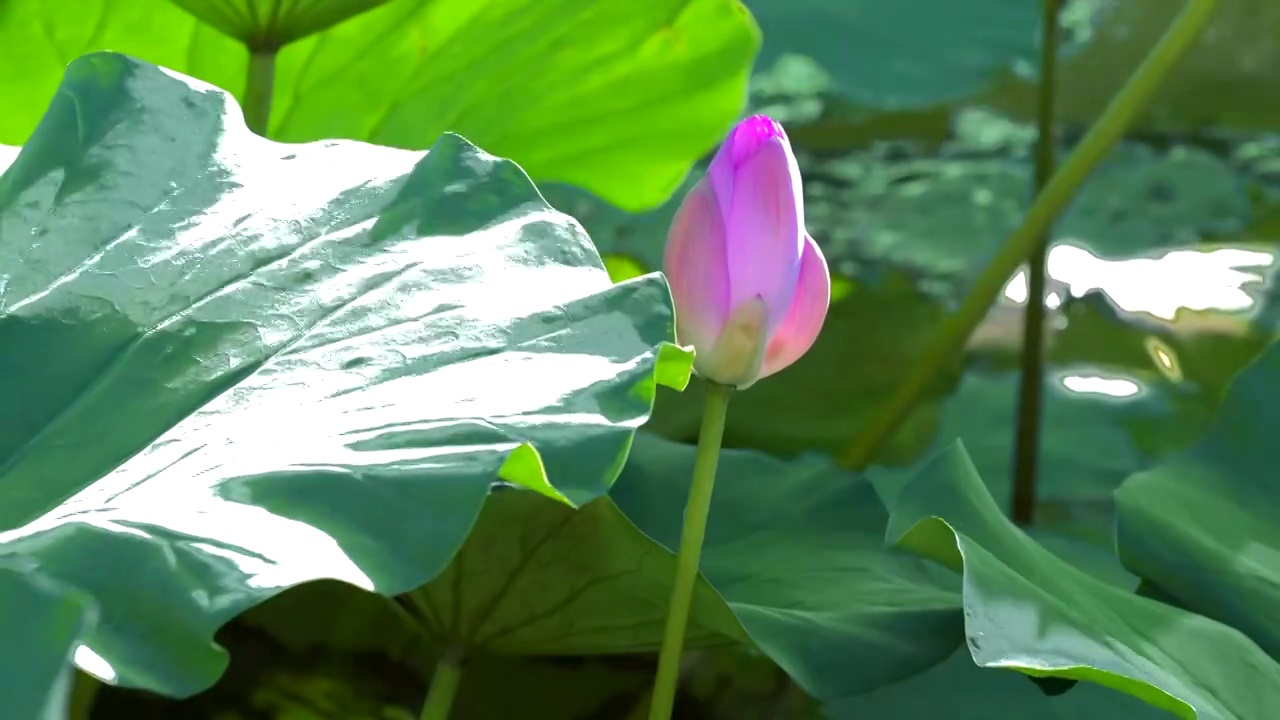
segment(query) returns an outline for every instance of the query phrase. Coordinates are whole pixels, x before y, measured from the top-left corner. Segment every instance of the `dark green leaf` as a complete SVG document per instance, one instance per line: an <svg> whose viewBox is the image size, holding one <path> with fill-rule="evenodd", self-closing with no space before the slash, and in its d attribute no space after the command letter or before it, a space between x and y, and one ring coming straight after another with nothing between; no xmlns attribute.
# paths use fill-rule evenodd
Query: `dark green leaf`
<svg viewBox="0 0 1280 720"><path fill-rule="evenodd" d="M68 701L74 674L72 656L80 640L96 619L96 609L88 598L29 569L0 566L0 630L4 651L0 655L0 713L7 718L30 718L34 720L66 720L69 711Z"/></svg>
<svg viewBox="0 0 1280 720"><path fill-rule="evenodd" d="M1089 681L1117 689L1189 720L1252 720L1265 717L1280 701L1280 666L1240 632L1202 617L1123 591L1076 568L1035 543L1001 514L961 446L956 445L927 462L895 498L887 538L891 543L908 548L964 573L964 606L969 650L978 666Z"/></svg>
<svg viewBox="0 0 1280 720"><path fill-rule="evenodd" d="M1123 563L1183 606L1241 629L1276 658L1280 658L1280 488L1275 479L1277 431L1280 426L1280 408L1275 401L1276 382L1280 380L1280 346L1273 345L1237 377L1206 436L1196 446L1130 478L1117 490L1118 547Z"/></svg>
<svg viewBox="0 0 1280 720"><path fill-rule="evenodd" d="M961 640L961 620L952 575L934 573L916 560L884 549L883 532L887 517L872 487L857 475L834 468L828 460L814 456L787 463L755 451L723 451L701 564L702 574L730 605L753 641L807 691L820 699L831 699L868 691L924 670L949 655ZM639 433L627 465L610 495L644 533L668 548L677 547L695 448Z"/></svg>
<svg viewBox="0 0 1280 720"><path fill-rule="evenodd" d="M455 643L475 653L524 655L582 655L656 651L660 646L675 567L673 554L641 533L606 496L597 499L576 510L531 492L497 492L488 499L472 533L450 565L428 585L412 594L425 610L427 631L441 643ZM704 582L697 585L687 638L688 646L723 644L746 639L740 624L723 600ZM638 438L635 451L643 455L649 443Z"/></svg>
<svg viewBox="0 0 1280 720"><path fill-rule="evenodd" d="M281 146L248 133L228 96L182 76L104 52L74 62L47 116L0 182L0 489L0 548L93 597L102 607L102 624L85 640L123 684L182 696L208 686L226 662L211 633L230 617L294 584L327 577L393 595L418 586L443 569L466 537L496 477L550 497L582 503L607 491L651 405L657 382L684 384L691 358L671 345L670 292L657 274L614 286L579 225L548 207L520 168L447 134L426 154L345 142Z"/></svg>
<svg viewBox="0 0 1280 720"><path fill-rule="evenodd" d="M962 648L949 659L928 671L870 693L829 704L826 709L830 720L862 720L866 718L890 718L897 720L1053 720L1166 720L1171 716L1134 698L1104 687L1085 683L1060 696L1049 697L1015 673L977 667L967 650Z"/></svg>

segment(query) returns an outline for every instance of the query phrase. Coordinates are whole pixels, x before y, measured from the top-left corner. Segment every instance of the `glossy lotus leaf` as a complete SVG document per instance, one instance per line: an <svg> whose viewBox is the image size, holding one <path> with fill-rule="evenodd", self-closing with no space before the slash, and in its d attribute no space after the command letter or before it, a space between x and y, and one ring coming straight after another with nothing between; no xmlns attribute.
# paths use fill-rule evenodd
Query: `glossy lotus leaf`
<svg viewBox="0 0 1280 720"><path fill-rule="evenodd" d="M346 137L410 149L427 148L443 131L457 132L490 152L515 160L539 181L556 180L586 187L624 208L641 210L666 201L695 160L715 146L743 108L750 67L760 42L759 30L738 0L654 0L638 3L573 0L395 0L288 46L279 55L269 136L286 142ZM248 54L243 44L192 17L168 0L136 0L126 3L92 0L72 5L31 0L12 0L0 6L0 88L6 100L0 119L0 142L23 144L55 89L66 63L83 53L99 50L119 51L204 80L243 97ZM312 0L289 6L322 7Z"/></svg>
<svg viewBox="0 0 1280 720"><path fill-rule="evenodd" d="M969 652L962 648L944 662L920 674L869 693L826 705L826 717L830 720L861 720L865 718L892 718L896 720L994 720L1082 720L1168 720L1169 714L1122 693L1098 685L1082 684L1061 695L1050 696L1014 673L976 667Z"/></svg>
<svg viewBox="0 0 1280 720"><path fill-rule="evenodd" d="M888 518L871 485L857 475L838 469L819 455L785 462L756 451L729 450L722 453L701 564L702 575L728 603L756 645L813 696L827 700L864 692L922 671L945 658L962 642L962 618L959 612L956 577L884 547L883 531ZM676 548L696 448L639 432L627 464L609 496L642 531L667 548Z"/></svg>
<svg viewBox="0 0 1280 720"><path fill-rule="evenodd" d="M624 461L633 433L650 409L657 382L685 383L691 358L671 345L673 315L664 278L652 274L615 287L580 225L549 207L519 167L446 134L425 154L341 141L283 146L250 134L230 96L200 82L115 54L101 53L73 62L45 119L0 181L0 412L0 549L98 601L103 621L85 642L118 683L183 696L209 686L227 661L210 636L224 621L294 584L327 577L391 595L431 580L461 546L497 477L550 497L584 501L606 492Z"/></svg>
<svg viewBox="0 0 1280 720"><path fill-rule="evenodd" d="M1208 432L1196 446L1128 479L1116 493L1119 553L1125 565L1172 597L1179 605L1241 629L1276 658L1280 658L1280 486L1276 481L1276 428L1280 427L1280 411L1275 402L1280 375L1280 346L1274 345L1237 376Z"/></svg>
<svg viewBox="0 0 1280 720"><path fill-rule="evenodd" d="M0 635L4 644L4 652L0 654L0 711L4 717L40 720L63 720L69 716L68 698L73 680L72 654L82 636L92 625L96 617L96 609L88 598L73 590L19 566L0 566Z"/></svg>
<svg viewBox="0 0 1280 720"><path fill-rule="evenodd" d="M172 0L172 2L205 23L253 48L274 49L309 35L323 31L347 19L385 4L387 0L250 0Z"/></svg>
<svg viewBox="0 0 1280 720"><path fill-rule="evenodd" d="M1264 717L1280 702L1280 666L1242 633L1207 618L1129 593L1079 570L1034 542L1005 518L984 487L962 445L957 444L928 461L894 499L887 536L888 542L914 551L964 573L964 608L968 643L973 660L981 667L1015 670L1035 676L1085 680L1116 689L1183 718L1205 720L1251 720Z"/></svg>

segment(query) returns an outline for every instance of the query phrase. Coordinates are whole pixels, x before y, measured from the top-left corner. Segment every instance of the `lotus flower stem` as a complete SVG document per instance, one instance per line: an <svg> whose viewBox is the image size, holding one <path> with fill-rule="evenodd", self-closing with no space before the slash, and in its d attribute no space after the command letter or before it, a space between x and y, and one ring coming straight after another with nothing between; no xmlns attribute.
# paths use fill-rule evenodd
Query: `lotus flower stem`
<svg viewBox="0 0 1280 720"><path fill-rule="evenodd" d="M1034 520L1044 377L1044 332L1047 253L1051 233L1047 231L1040 239L1029 261L1028 278L1028 300L1025 312L1017 418L1012 474L1012 520L1019 525L1029 526ZM1037 119L1038 133L1034 158L1034 188L1039 193L1050 179L1054 169L1056 136L1055 121L1056 78L1061 0L1043 0L1042 14L1041 55Z"/></svg>
<svg viewBox="0 0 1280 720"><path fill-rule="evenodd" d="M276 66L277 49L265 49L261 50L251 49L249 57L244 98L243 111L247 127L256 134L267 137L273 98Z"/></svg>
<svg viewBox="0 0 1280 720"><path fill-rule="evenodd" d="M674 582L659 659L649 716L649 720L669 720L673 709L684 640L699 568L700 556L708 518L729 401L733 390L728 386L707 381L706 401L697 448L691 487L685 511L680 544L677 554Z"/></svg>
<svg viewBox="0 0 1280 720"><path fill-rule="evenodd" d="M461 663L461 653L454 650L446 650L437 662L427 697L420 714L420 720L445 720L449 717L461 679L462 672Z"/></svg>
<svg viewBox="0 0 1280 720"><path fill-rule="evenodd" d="M878 450L905 419L947 361L956 356L1018 267L1032 255L1051 223L1067 205L1093 169L1147 107L1164 79L1206 28L1218 4L1218 0L1190 0L1127 83L1035 199L1021 223L976 280L958 308L941 327L921 357L898 388L862 432L855 436L840 455L840 462L848 468L861 469L868 465Z"/></svg>

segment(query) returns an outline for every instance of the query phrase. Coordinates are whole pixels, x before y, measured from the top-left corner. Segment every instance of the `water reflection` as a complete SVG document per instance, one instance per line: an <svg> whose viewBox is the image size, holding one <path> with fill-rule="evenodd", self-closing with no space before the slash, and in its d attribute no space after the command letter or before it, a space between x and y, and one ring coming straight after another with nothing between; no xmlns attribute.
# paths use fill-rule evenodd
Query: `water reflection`
<svg viewBox="0 0 1280 720"><path fill-rule="evenodd" d="M1069 241L1052 247L1047 258L1048 281L1045 303L1050 310L1048 340L1052 345L1068 323L1063 305L1066 300L1095 292L1105 297L1115 311L1146 327L1142 341L1144 354L1158 375L1175 385L1186 380L1177 349L1177 338L1195 336L1204 331L1214 332L1254 315L1270 269L1277 263L1275 253L1261 249L1234 247L1182 247L1149 257L1110 259L1100 257L1081 245ZM1152 378L1118 371L1113 363L1102 363L1110 370L1072 373L1061 378L1062 387L1076 394L1128 398L1138 395ZM1011 310L1028 302L1028 283L1025 269L1006 283L1001 305ZM983 326L993 325L997 314L1004 318L1008 337L1021 337L1022 311L1000 313L998 306ZM1126 352L1120 346L1104 340L1092 329L1085 329L1082 336L1113 350L1105 354L1117 359Z"/></svg>
<svg viewBox="0 0 1280 720"><path fill-rule="evenodd" d="M1168 379L1172 382L1181 382L1184 377L1176 353L1167 343L1155 336L1144 337L1144 346L1157 369Z"/></svg>
<svg viewBox="0 0 1280 720"><path fill-rule="evenodd" d="M1140 390L1139 385L1131 379L1101 376L1067 375L1061 379L1063 386L1074 392L1082 394L1097 394L1120 398L1135 396Z"/></svg>
<svg viewBox="0 0 1280 720"><path fill-rule="evenodd" d="M1173 250L1157 258L1102 259L1079 245L1064 243L1053 246L1047 256L1047 274L1051 281L1045 306L1056 309L1061 303L1063 291L1077 298L1092 290L1101 290L1118 308L1131 313L1143 313L1172 322L1180 309L1238 312L1250 309L1256 300L1246 287L1265 282L1263 271L1275 264L1275 253L1254 249L1232 248ZM1006 286L1004 296L1019 305L1026 302L1028 293L1026 271L1019 271Z"/></svg>

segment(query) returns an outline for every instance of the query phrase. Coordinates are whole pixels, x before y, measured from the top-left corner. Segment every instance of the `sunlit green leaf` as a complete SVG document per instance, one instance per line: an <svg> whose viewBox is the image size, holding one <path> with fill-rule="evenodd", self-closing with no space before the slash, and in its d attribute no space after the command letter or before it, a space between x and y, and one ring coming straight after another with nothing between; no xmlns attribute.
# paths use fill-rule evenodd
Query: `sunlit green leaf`
<svg viewBox="0 0 1280 720"><path fill-rule="evenodd" d="M227 661L211 634L237 613L295 584L327 577L391 595L413 588L441 572L462 544L498 476L552 502L585 502L608 491L661 382L684 385L691 357L673 346L670 290L657 274L614 285L579 224L549 208L519 167L446 134L425 154L348 142L280 145L248 133L228 96L183 76L106 52L73 63L45 119L0 180L0 522L0 549L98 601L103 621L84 640L121 684L182 696L208 687Z"/></svg>
<svg viewBox="0 0 1280 720"><path fill-rule="evenodd" d="M289 143L343 137L410 149L425 149L444 131L459 133L487 150L519 162L535 179L564 181L592 189L621 207L640 209L659 205L677 187L691 164L718 142L743 109L749 70L761 38L752 18L737 0L651 0L641 3L568 0L394 0L287 46L279 54L269 135ZM188 14L169 0L92 1L73 4L14 0L0 5L0 90L6 101L0 117L0 142L24 143L58 85L65 64L83 53L105 49L120 52L202 79L244 98L248 53L244 44ZM218 26L240 36L248 13L236 12ZM284 7L265 0L235 0L234 8L267 6ZM329 11L328 5L311 0L289 7ZM206 16L214 6L199 0Z"/></svg>

